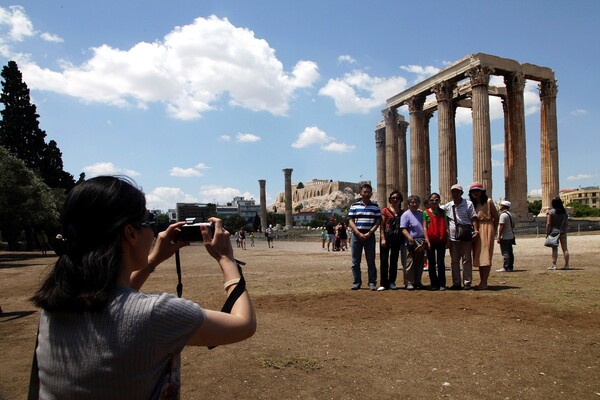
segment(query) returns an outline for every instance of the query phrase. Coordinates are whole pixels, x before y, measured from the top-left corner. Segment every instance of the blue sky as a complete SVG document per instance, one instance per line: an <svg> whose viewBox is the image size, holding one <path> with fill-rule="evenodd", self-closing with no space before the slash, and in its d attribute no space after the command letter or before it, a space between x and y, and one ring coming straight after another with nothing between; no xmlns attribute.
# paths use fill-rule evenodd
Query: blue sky
<svg viewBox="0 0 600 400"><path fill-rule="evenodd" d="M561 189L599 184L598 149L599 114L597 96L600 91L600 27L595 21L600 13L600 2L592 0L565 2L541 0L495 1L308 1L121 1L83 2L78 0L52 1L32 0L0 4L0 64L16 60L38 109L40 126L61 148L65 169L74 175L127 174L145 190L149 208L172 209L177 201L228 202L236 195L259 200L259 178L267 181L267 204L271 204L284 188L282 168L293 168L292 182L326 179L376 182L374 130L387 99L467 55L480 52L552 68L557 76L559 90L557 100ZM540 192L540 120L537 82L528 82L525 92L528 190L533 193ZM469 109L458 109L457 126L459 181L466 186L472 181L472 129ZM503 123L500 103L491 100L494 198L503 197ZM430 121L432 190L437 190L437 118ZM408 111L402 107L399 111L409 120ZM504 85L498 78L492 84Z"/></svg>

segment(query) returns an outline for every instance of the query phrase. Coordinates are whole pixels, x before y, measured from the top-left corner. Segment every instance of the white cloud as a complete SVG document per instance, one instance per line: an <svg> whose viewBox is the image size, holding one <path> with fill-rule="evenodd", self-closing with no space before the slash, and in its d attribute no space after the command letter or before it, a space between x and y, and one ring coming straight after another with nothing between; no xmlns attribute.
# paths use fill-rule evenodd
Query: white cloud
<svg viewBox="0 0 600 400"><path fill-rule="evenodd" d="M338 57L338 63L344 63L355 64L356 62L356 60L354 58L349 55L341 55L339 56Z"/></svg>
<svg viewBox="0 0 600 400"><path fill-rule="evenodd" d="M64 41L61 37L57 35L45 32L40 35L40 36L42 39L49 42L60 43L64 42Z"/></svg>
<svg viewBox="0 0 600 400"><path fill-rule="evenodd" d="M180 177L200 177L205 175L201 172L194 168L183 168L175 166L176 167L172 167L169 171L169 176Z"/></svg>
<svg viewBox="0 0 600 400"><path fill-rule="evenodd" d="M325 151L336 152L350 152L354 150L356 146L343 143L338 143L334 141L335 138L329 136L317 127L306 127L305 130L299 134L297 139L291 146L298 149L314 145L321 145L321 149Z"/></svg>
<svg viewBox="0 0 600 400"><path fill-rule="evenodd" d="M590 179L594 177L593 175L589 174L579 174L577 175L572 175L567 177L567 180L581 180Z"/></svg>
<svg viewBox="0 0 600 400"><path fill-rule="evenodd" d="M219 138L220 141L231 141L231 136L227 135L221 135Z"/></svg>
<svg viewBox="0 0 600 400"><path fill-rule="evenodd" d="M151 43L141 42L128 49L118 49L106 44L90 49L92 56L80 66L63 61L59 71L50 70L29 62L20 62L20 69L30 89L45 90L72 96L88 102L97 102L122 107L138 107L143 109L153 102L163 103L167 112L176 119L189 120L198 118L204 113L218 106L219 102L228 101L230 105L257 111L267 111L275 115L286 115L296 90L311 87L319 76L317 64L311 61L301 60L293 68L291 72L286 72L267 41L256 37L251 30L234 26L225 18L211 16L207 18L197 18L190 24L176 27L162 39Z"/></svg>
<svg viewBox="0 0 600 400"><path fill-rule="evenodd" d="M322 131L318 128L313 126L314 127L308 127L302 132L298 136L298 138L291 146L295 148L303 148L315 144L325 144L333 140L326 133Z"/></svg>
<svg viewBox="0 0 600 400"><path fill-rule="evenodd" d="M570 114L574 116L579 116L584 115L588 113L588 110L584 109L576 109L570 112Z"/></svg>
<svg viewBox="0 0 600 400"><path fill-rule="evenodd" d="M191 195L184 193L180 188L174 187L157 187L150 193L146 195L147 208L152 209L159 209L165 211L169 209L173 209L176 207L176 203L180 202L193 203L199 201Z"/></svg>
<svg viewBox="0 0 600 400"><path fill-rule="evenodd" d="M8 30L8 35L11 40L16 41L22 41L27 37L35 36L35 31L32 23L26 14L24 8L20 6L10 6L8 9L0 7L0 27L1 31L5 31L5 26Z"/></svg>
<svg viewBox="0 0 600 400"><path fill-rule="evenodd" d="M542 189L540 188L538 189L533 189L529 192L528 196L531 197L541 197L542 195Z"/></svg>
<svg viewBox="0 0 600 400"><path fill-rule="evenodd" d="M499 143L491 146L491 149L495 151L498 151L503 152L504 150L504 143Z"/></svg>
<svg viewBox="0 0 600 400"><path fill-rule="evenodd" d="M344 143L340 143L332 142L326 145L322 146L321 145L321 149L332 152L351 152L355 149L356 145L349 145Z"/></svg>
<svg viewBox="0 0 600 400"><path fill-rule="evenodd" d="M499 161L494 159L491 160L492 166L494 168L502 167L504 166L503 161Z"/></svg>
<svg viewBox="0 0 600 400"><path fill-rule="evenodd" d="M215 185L209 185L205 186L202 186L200 192L201 198L201 202L209 203L225 204L232 201L234 197L242 196L246 199L251 199L255 198L253 194L246 192L242 193L239 189L228 187L222 187Z"/></svg>
<svg viewBox="0 0 600 400"><path fill-rule="evenodd" d="M262 139L258 136L253 134L246 134L238 133L236 136L236 140L239 142L256 142L261 140Z"/></svg>
<svg viewBox="0 0 600 400"><path fill-rule="evenodd" d="M440 68L429 66L409 65L407 66L401 66L400 68L406 71L417 75L414 81L414 83L420 82L433 75L434 75L440 71Z"/></svg>
<svg viewBox="0 0 600 400"><path fill-rule="evenodd" d="M118 167L110 162L100 162L87 166L83 167L83 171L85 172L87 177L93 177L103 175L125 175L131 177L139 176L140 174L136 171Z"/></svg>
<svg viewBox="0 0 600 400"><path fill-rule="evenodd" d="M349 73L345 74L343 78L329 80L326 85L319 90L319 95L331 97L334 100L338 114L344 114L355 113L364 114L369 112L374 108L380 108L384 106L387 99L397 93L403 91L406 87L407 82L405 78L397 76L397 77L386 78L372 77L360 70L356 70Z"/></svg>

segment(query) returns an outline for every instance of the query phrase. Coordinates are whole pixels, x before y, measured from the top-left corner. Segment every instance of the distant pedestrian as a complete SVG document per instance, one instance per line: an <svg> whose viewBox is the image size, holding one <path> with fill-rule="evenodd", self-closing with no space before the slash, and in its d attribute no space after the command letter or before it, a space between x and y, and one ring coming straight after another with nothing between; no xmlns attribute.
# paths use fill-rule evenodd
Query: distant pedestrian
<svg viewBox="0 0 600 400"><path fill-rule="evenodd" d="M328 236L327 232L325 228L323 228L321 232L322 248L324 251L326 247L325 248L326 241L327 243Z"/></svg>
<svg viewBox="0 0 600 400"><path fill-rule="evenodd" d="M254 247L255 245L255 236L253 230L251 233L250 231L249 237L251 245L249 246Z"/></svg>
<svg viewBox="0 0 600 400"><path fill-rule="evenodd" d="M329 222L328 222L326 226L327 236L328 234L327 249L328 251L335 250L335 222L335 218L331 217Z"/></svg>
<svg viewBox="0 0 600 400"><path fill-rule="evenodd" d="M243 250L246 250L246 233L244 228L242 227L239 232L239 235L240 245Z"/></svg>
<svg viewBox="0 0 600 400"><path fill-rule="evenodd" d="M512 215L509 210L511 205L509 201L505 200L500 202L500 208L498 232L498 236L497 241L500 245L501 253L503 257L503 268L496 270L496 272L512 272L514 269L514 259L513 246L515 243L514 226L514 220Z"/></svg>
<svg viewBox="0 0 600 400"><path fill-rule="evenodd" d="M274 247L273 243L274 239L274 231L271 224L269 224L269 226L266 230L265 232L267 240L267 243L269 248L273 248Z"/></svg>

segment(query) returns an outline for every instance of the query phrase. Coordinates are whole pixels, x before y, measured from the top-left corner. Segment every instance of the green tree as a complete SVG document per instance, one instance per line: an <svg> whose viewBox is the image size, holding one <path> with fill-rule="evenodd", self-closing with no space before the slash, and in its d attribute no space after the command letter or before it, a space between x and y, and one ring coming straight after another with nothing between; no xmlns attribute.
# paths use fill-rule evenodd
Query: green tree
<svg viewBox="0 0 600 400"><path fill-rule="evenodd" d="M536 215L538 215L541 210L542 206L542 201L540 200L534 200L536 201L528 202L528 212L535 216Z"/></svg>
<svg viewBox="0 0 600 400"><path fill-rule="evenodd" d="M32 248L33 233L42 231L53 234L59 222L59 214L57 206L57 201L52 190L42 181L40 177L27 167L23 161L13 156L5 149L0 146L0 170L4 172L0 176L0 227L3 238L8 244L10 250L16 250L17 241L23 231L26 233L28 250Z"/></svg>
<svg viewBox="0 0 600 400"><path fill-rule="evenodd" d="M62 188L68 191L73 187L75 183L72 175L63 170L62 154L59 149L56 142L52 140L49 144L45 144L46 132L40 129L35 105L31 103L29 88L22 79L22 75L14 61L10 61L2 70L2 92L0 96L0 100L4 105L4 109L0 113L2 117L0 121L0 145L4 146L12 155L24 161L26 166L39 174L45 183L51 187Z"/></svg>
<svg viewBox="0 0 600 400"><path fill-rule="evenodd" d="M572 208L573 212L573 217L600 217L600 209L593 208L588 205L577 202L573 202L566 205L571 208Z"/></svg>

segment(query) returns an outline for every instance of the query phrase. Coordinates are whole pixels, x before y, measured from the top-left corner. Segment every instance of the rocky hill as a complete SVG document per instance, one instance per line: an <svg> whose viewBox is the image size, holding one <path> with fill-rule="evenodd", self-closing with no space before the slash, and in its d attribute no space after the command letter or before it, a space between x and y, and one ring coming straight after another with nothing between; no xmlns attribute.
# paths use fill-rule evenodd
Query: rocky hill
<svg viewBox="0 0 600 400"><path fill-rule="evenodd" d="M344 188L346 189L336 191L325 195L312 197L295 202L293 202L292 207L293 211L300 203L303 206L302 211L306 212L309 211L316 211L321 210L325 211L331 209L338 209L347 208L359 198L359 195L350 188ZM278 213L285 213L285 204L282 202L277 202L267 207L267 211L273 211L274 207L275 207Z"/></svg>

